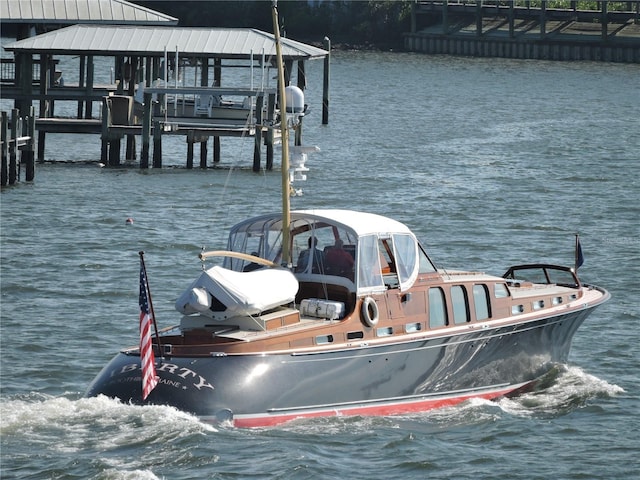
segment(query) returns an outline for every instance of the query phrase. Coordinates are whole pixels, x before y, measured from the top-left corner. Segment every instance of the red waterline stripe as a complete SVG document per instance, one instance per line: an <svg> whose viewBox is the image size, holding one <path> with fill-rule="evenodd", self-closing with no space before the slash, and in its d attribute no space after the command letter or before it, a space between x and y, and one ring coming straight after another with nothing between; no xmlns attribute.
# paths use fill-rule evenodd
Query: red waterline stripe
<svg viewBox="0 0 640 480"><path fill-rule="evenodd" d="M250 428L276 426L296 419L337 416L387 416L422 412L430 410L452 406L473 398L478 398L490 400L503 396L511 392L524 389L528 383L515 386L511 386L507 388L483 393L471 394L434 399L425 399L417 401L378 405L336 408L332 409L314 410L283 414L267 414L240 416L233 419L233 426L241 428Z"/></svg>

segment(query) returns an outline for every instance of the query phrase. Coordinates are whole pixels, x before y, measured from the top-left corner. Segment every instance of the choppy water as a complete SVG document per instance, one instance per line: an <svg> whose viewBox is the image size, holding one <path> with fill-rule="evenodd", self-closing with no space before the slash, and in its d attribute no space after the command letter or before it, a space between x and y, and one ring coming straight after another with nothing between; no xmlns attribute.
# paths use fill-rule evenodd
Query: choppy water
<svg viewBox="0 0 640 480"><path fill-rule="evenodd" d="M580 269L582 280L609 288L614 297L589 318L575 337L569 362L550 375L542 390L500 402L473 401L457 407L411 416L380 418L336 418L308 420L270 429L242 430L207 425L171 408L122 405L104 398L82 399L87 385L120 346L137 343L138 250L145 250L155 309L161 327L174 323L173 301L198 273L200 246L223 247L227 228L241 218L279 208L279 172L250 173L253 141L223 140L223 169L185 171L186 144L179 140L164 143L164 170L140 172L137 168L106 169L91 165L38 165L35 182L4 189L1 194L0 477L10 479L379 478L536 479L635 478L640 468L639 296L640 292L640 67L629 65L456 58L388 53L348 52L333 55L330 125L320 126L321 63L310 65L308 99L313 111L305 121L304 143L319 145L323 151L311 157L304 196L293 200L294 207L345 207L375 211L411 224L439 266L479 269L500 275L510 264L534 261L572 264L574 233L580 233L587 263ZM48 136L47 157L53 160L99 160L99 140L93 136Z"/></svg>

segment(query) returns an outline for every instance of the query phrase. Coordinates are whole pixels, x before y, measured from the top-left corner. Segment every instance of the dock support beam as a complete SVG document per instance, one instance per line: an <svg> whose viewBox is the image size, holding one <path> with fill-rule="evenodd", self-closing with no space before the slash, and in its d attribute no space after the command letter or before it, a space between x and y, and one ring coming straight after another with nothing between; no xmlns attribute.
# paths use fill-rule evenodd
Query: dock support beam
<svg viewBox="0 0 640 480"><path fill-rule="evenodd" d="M220 157L221 153L220 148L220 137L217 135L213 137L213 159L214 165L215 165L219 163L221 159Z"/></svg>
<svg viewBox="0 0 640 480"><path fill-rule="evenodd" d="M266 167L269 172L273 169L274 149L274 137L275 131L270 125L266 133ZM267 119L274 119L275 105L275 94L269 94L267 100Z"/></svg>
<svg viewBox="0 0 640 480"><path fill-rule="evenodd" d="M260 94L256 99L256 115L254 151L253 162L253 166L252 168L254 172L260 172L261 155L262 133L262 117L263 103L264 97Z"/></svg>
<svg viewBox="0 0 640 480"><path fill-rule="evenodd" d="M10 185L14 184L19 176L19 171L18 173L19 166L17 162L17 152L16 139L18 135L17 129L18 125L19 113L19 109L12 109L12 115L10 121L10 131L9 154L9 167L8 176Z"/></svg>
<svg viewBox="0 0 640 480"><path fill-rule="evenodd" d="M192 169L193 167L194 145L195 141L194 140L194 130L189 130L186 137L187 147L187 158L186 169Z"/></svg>
<svg viewBox="0 0 640 480"><path fill-rule="evenodd" d="M0 180L0 185L4 186L8 184L8 142L9 138L8 131L8 117L6 112L2 111L1 114L1 129L0 133L1 141L1 157Z"/></svg>
<svg viewBox="0 0 640 480"><path fill-rule="evenodd" d="M153 128L153 140L154 144L153 153L153 168L162 168L162 133L161 126L159 121L155 121Z"/></svg>
<svg viewBox="0 0 640 480"><path fill-rule="evenodd" d="M29 138L26 146L21 155L21 162L25 163L25 181L33 181L35 177L35 156L34 147L35 143L34 139L35 131L35 114L34 107L30 108L29 116L23 120L23 132L26 131Z"/></svg>
<svg viewBox="0 0 640 480"><path fill-rule="evenodd" d="M207 167L207 149L208 137L205 137L204 139L200 141L200 168L202 169L206 169Z"/></svg>
<svg viewBox="0 0 640 480"><path fill-rule="evenodd" d="M324 49L328 52L324 60L323 87L323 94L322 117L322 124L327 126L329 119L329 99L330 77L330 58L331 42L329 38L325 37L323 41L323 45Z"/></svg>
<svg viewBox="0 0 640 480"><path fill-rule="evenodd" d="M142 142L140 164L140 169L147 169L149 166L149 148L151 129L151 121L152 95L149 93L144 93L144 112L142 122Z"/></svg>

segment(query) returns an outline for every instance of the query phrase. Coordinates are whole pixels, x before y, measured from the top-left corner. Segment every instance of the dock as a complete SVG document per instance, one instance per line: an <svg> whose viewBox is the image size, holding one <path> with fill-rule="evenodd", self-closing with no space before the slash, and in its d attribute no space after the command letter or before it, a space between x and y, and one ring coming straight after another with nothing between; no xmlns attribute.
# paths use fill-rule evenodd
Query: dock
<svg viewBox="0 0 640 480"><path fill-rule="evenodd" d="M37 101L39 106L35 126L37 133L37 162L45 160L45 140L48 134L65 133L99 135L100 162L107 166L120 166L123 150L125 161L137 160L136 144L140 142L140 168L162 168L162 138L168 136L184 135L187 145L186 168L194 168L195 143L200 145L200 168L209 168L208 142L212 138L214 167L220 162L220 142L222 137L254 137L253 171L260 171L266 146L266 170L273 167L273 144L279 140L274 128L280 120L276 87L268 85L274 74L275 43L273 35L253 29L215 29L144 26L74 25L4 45L5 50L13 52L14 59L3 59L1 72L2 98L13 99L22 117ZM283 38L286 83L305 91L307 83L305 61L324 58L322 122L328 124L330 41L325 39L326 50ZM106 86L95 83L97 57L112 57L112 83ZM68 75L77 83L63 82L65 72L58 71L60 55L79 58L79 73ZM77 103L77 117L65 118L55 115L58 102ZM233 78L233 84L241 87L223 86L223 79ZM296 133L296 141L301 144L301 125Z"/></svg>
<svg viewBox="0 0 640 480"><path fill-rule="evenodd" d="M510 2L469 0L463 1L433 1L419 0L412 4L411 32L404 35L405 48L409 51L433 54L445 54L463 56L509 58L566 61L595 61L629 63L640 63L640 2L620 1L599 1L600 10L579 10L577 1L551 2L543 0L537 2L518 0ZM566 4L566 8L557 8L558 4Z"/></svg>

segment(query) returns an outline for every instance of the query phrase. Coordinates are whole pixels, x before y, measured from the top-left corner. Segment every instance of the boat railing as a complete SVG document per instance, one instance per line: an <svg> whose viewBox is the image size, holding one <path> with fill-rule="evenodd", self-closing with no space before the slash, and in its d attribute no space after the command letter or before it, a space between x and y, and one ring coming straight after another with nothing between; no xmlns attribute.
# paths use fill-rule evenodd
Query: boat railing
<svg viewBox="0 0 640 480"><path fill-rule="evenodd" d="M568 287L577 288L581 288L581 283L573 269L569 267L558 265L537 263L539 264L526 264L511 266L501 277L511 281L510 283L516 286L520 283L530 282L540 284L553 284Z"/></svg>

